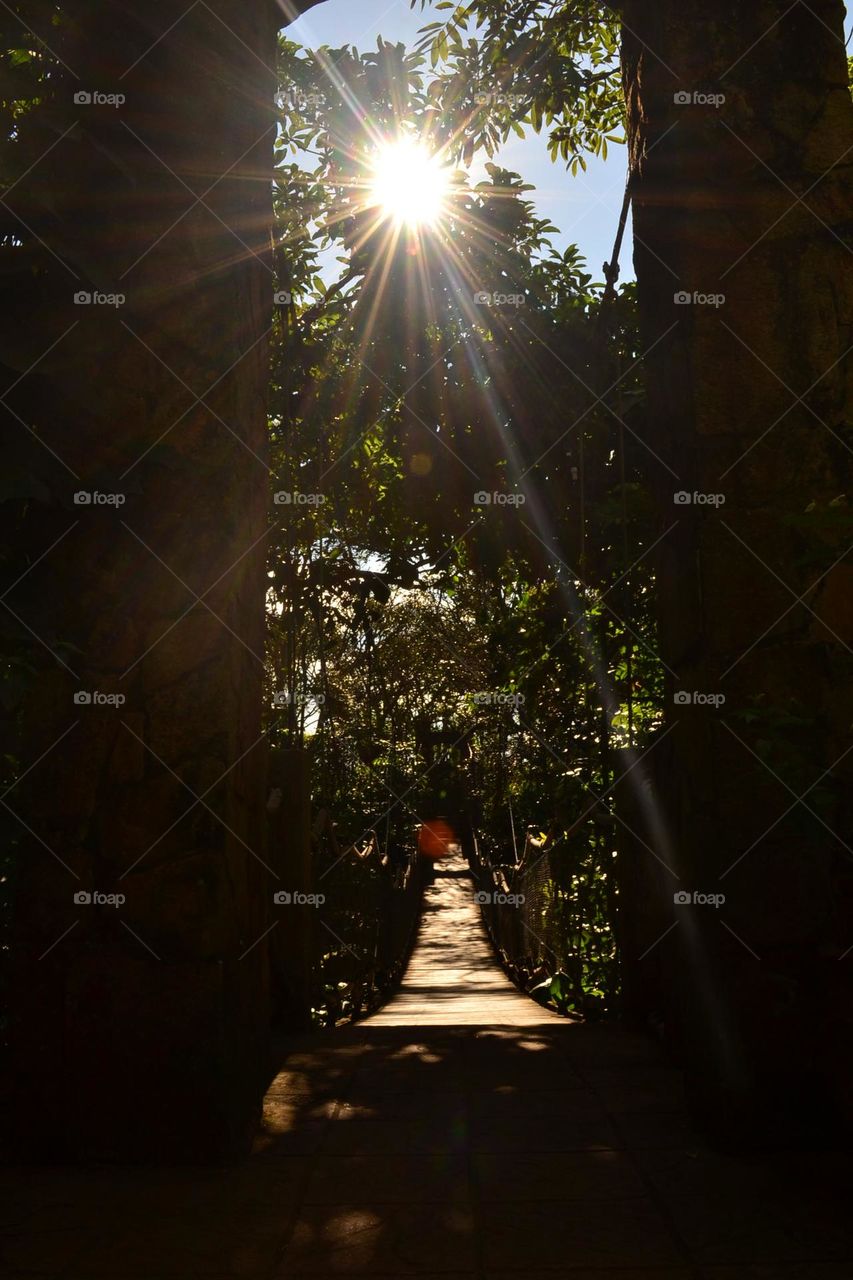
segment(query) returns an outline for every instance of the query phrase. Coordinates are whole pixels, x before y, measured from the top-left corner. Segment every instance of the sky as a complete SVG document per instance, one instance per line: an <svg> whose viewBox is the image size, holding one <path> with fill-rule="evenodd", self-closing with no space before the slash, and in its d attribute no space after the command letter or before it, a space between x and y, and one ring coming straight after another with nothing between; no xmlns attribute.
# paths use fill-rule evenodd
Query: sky
<svg viewBox="0 0 853 1280"><path fill-rule="evenodd" d="M595 281L602 279L601 264L612 256L624 191L627 159L625 146L611 146L606 162L594 157L587 157L588 170L572 178L561 161L552 162L548 156L546 136L528 131L524 140L513 135L496 158L506 168L517 172L537 189L529 194L540 216L548 218L561 232L552 239L559 249L576 242ZM353 45L363 52L376 46L378 36L413 47L420 27L441 17L432 7L411 9L408 0L329 0L313 9L288 28L288 37L308 47ZM621 280L634 278L630 252L631 230L629 221L621 258ZM849 38L853 21L849 8L844 28ZM475 182L482 176L475 165L471 172Z"/></svg>
<svg viewBox="0 0 853 1280"><path fill-rule="evenodd" d="M495 158L503 167L519 173L537 188L528 194L540 217L548 218L561 232L552 239L558 249L577 242L595 280L602 280L601 263L611 258L625 187L626 148L613 145L606 163L589 156L587 172L572 178L562 162L552 163L547 153L547 137L528 130L525 140L513 135ZM432 7L412 10L408 0L328 0L301 17L287 29L287 37L307 47L353 45L363 52L376 47L377 37L414 47L420 27L443 16ZM630 222L622 254L622 280L634 278L630 258ZM489 157L482 155L471 169L474 182L486 176L481 164Z"/></svg>

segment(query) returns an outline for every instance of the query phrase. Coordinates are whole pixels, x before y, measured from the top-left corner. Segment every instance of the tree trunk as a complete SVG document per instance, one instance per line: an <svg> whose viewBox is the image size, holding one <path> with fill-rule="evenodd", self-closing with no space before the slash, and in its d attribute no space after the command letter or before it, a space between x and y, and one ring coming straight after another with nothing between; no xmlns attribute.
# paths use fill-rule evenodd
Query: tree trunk
<svg viewBox="0 0 853 1280"><path fill-rule="evenodd" d="M841 0L784 1L625 0L623 57L634 203L635 255L648 375L648 465L667 535L658 561L662 655L667 667L673 765L663 799L673 837L671 890L725 895L724 905L673 906L676 928L665 942L669 983L681 989L679 1032L709 1121L719 1130L721 1101L733 1121L746 1117L777 1134L780 1113L811 1129L850 1105L844 1073L851 1045L850 999L853 933L850 831L851 605L849 490L853 411L853 225L853 108L848 90Z"/></svg>
<svg viewBox="0 0 853 1280"><path fill-rule="evenodd" d="M64 7L65 20L48 38L61 59L47 101L21 122L21 145L37 162L7 196L22 245L5 251L13 263L14 315L2 352L10 394L9 440L26 442L50 498L25 510L17 537L29 570L5 599L39 672L28 697L21 780L7 797L22 843L16 898L16 1002L12 1030L22 1096L18 1109L28 1150L99 1157L212 1156L246 1147L259 1106L269 1009L266 931L276 881L264 864L264 753L260 725L267 486L265 392L273 287L269 261L276 17L274 6L219 0L192 7L176 0L118 2ZM118 105L74 100L81 94L124 94ZM76 301L80 293L124 296L124 302ZM91 897L123 894L118 907ZM99 494L81 506L75 493Z"/></svg>

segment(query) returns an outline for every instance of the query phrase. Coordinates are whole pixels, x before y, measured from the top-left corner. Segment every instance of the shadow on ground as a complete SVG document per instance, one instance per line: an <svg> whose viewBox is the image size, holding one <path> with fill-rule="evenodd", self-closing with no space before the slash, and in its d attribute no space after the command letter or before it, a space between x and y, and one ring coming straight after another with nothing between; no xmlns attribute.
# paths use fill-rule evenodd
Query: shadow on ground
<svg viewBox="0 0 853 1280"><path fill-rule="evenodd" d="M24 1170L4 1177L3 1208L6 1274L15 1277L269 1277L342 1275L480 1277L563 1275L629 1280L849 1280L853 1272L853 1225L846 1207L851 1162L844 1156L798 1154L735 1159L706 1151L693 1140L686 1121L679 1075L659 1061L654 1045L612 1027L565 1024L543 1028L374 1028L367 1024L295 1042L266 1097L264 1122L251 1160L231 1168Z"/></svg>
<svg viewBox="0 0 853 1280"><path fill-rule="evenodd" d="M5 1276L96 1280L245 1277L262 1280L301 1276L443 1277L447 1280L531 1280L541 1276L613 1280L852 1280L853 1220L849 1214L850 1156L803 1152L731 1157L709 1151L689 1129L680 1074L665 1063L653 1042L612 1025L585 1025L548 1014L514 989L494 963L468 881L451 873L428 890L416 948L399 990L385 1008L361 1024L289 1041L266 1096L263 1121L251 1159L229 1168L108 1168L7 1170L2 1180Z"/></svg>

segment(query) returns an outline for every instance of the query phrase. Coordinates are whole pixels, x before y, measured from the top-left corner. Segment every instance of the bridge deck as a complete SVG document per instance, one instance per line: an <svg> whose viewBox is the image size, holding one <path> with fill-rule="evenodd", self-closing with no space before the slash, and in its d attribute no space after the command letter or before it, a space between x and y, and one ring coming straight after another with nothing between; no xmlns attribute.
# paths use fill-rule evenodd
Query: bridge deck
<svg viewBox="0 0 853 1280"><path fill-rule="evenodd" d="M849 1157L823 1152L728 1158L704 1149L686 1123L680 1077L647 1040L609 1026L590 1026L549 1016L512 990L492 965L465 880L443 874L429 893L417 948L399 994L381 1013L353 1027L294 1040L268 1094L255 1156L240 1166L216 1169L24 1169L0 1179L6 1276L71 1280L143 1280L359 1276L459 1280L844 1280L853 1275L853 1224L846 1203L851 1171Z"/></svg>
<svg viewBox="0 0 853 1280"><path fill-rule="evenodd" d="M416 945L399 991L383 1009L369 1019L369 1026L507 1025L522 1026L562 1023L562 1019L519 992L496 964L480 912L474 901L474 886L463 857L459 856L438 863L435 883L426 889Z"/></svg>

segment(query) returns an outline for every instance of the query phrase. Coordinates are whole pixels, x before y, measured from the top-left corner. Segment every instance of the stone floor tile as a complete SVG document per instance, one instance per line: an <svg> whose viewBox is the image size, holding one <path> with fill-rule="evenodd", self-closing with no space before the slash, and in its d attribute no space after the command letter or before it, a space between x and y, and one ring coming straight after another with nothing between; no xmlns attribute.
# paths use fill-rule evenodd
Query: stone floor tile
<svg viewBox="0 0 853 1280"><path fill-rule="evenodd" d="M648 1198L636 1197L619 1201L501 1204L487 1217L484 1229L486 1269L553 1270L569 1274L572 1268L662 1267L684 1265L685 1260L654 1204Z"/></svg>
<svg viewBox="0 0 853 1280"><path fill-rule="evenodd" d="M667 1209L680 1234L698 1263L705 1265L722 1264L737 1265L826 1262L845 1260L853 1277L853 1215L845 1214L843 1204L811 1200L804 1203L791 1194L770 1199L730 1195L674 1198L667 1202Z"/></svg>
<svg viewBox="0 0 853 1280"><path fill-rule="evenodd" d="M567 1266L560 1268L545 1270L490 1270L485 1273L485 1280L555 1280L556 1275L564 1275L570 1280L697 1280L695 1271L689 1268L673 1267L608 1268L573 1268L569 1270Z"/></svg>
<svg viewBox="0 0 853 1280"><path fill-rule="evenodd" d="M421 1156L415 1155L375 1156L320 1156L315 1158L304 1199L306 1205L314 1204L465 1203L469 1193L467 1162L464 1157L443 1155Z"/></svg>
<svg viewBox="0 0 853 1280"><path fill-rule="evenodd" d="M474 1219L469 1209L451 1205L398 1206L375 1205L358 1207L338 1206L333 1207L305 1206L301 1212L292 1237L276 1269L275 1276L390 1275L398 1277L433 1273L444 1275L476 1270Z"/></svg>
<svg viewBox="0 0 853 1280"><path fill-rule="evenodd" d="M784 1263L777 1263L736 1266L710 1267L701 1269L701 1280L849 1280L853 1272L847 1262L842 1264L814 1262L804 1263Z"/></svg>
<svg viewBox="0 0 853 1280"><path fill-rule="evenodd" d="M473 1157L473 1169L479 1196L484 1202L597 1200L618 1199L646 1194L645 1184L629 1158L624 1153L608 1150L590 1152L530 1153L502 1153L478 1154Z"/></svg>
<svg viewBox="0 0 853 1280"><path fill-rule="evenodd" d="M471 1123L471 1149L476 1152L517 1152L578 1151L600 1149L618 1149L622 1144L612 1125L605 1116L592 1116L585 1119L559 1116L551 1117L548 1121L532 1120L517 1115L502 1119L475 1118Z"/></svg>
<svg viewBox="0 0 853 1280"><path fill-rule="evenodd" d="M468 1130L464 1121L449 1117L444 1123L438 1124L427 1121L367 1120L352 1121L338 1120L330 1125L324 1137L321 1149L323 1155L368 1155L385 1154L390 1155L452 1153L464 1150L468 1141Z"/></svg>

